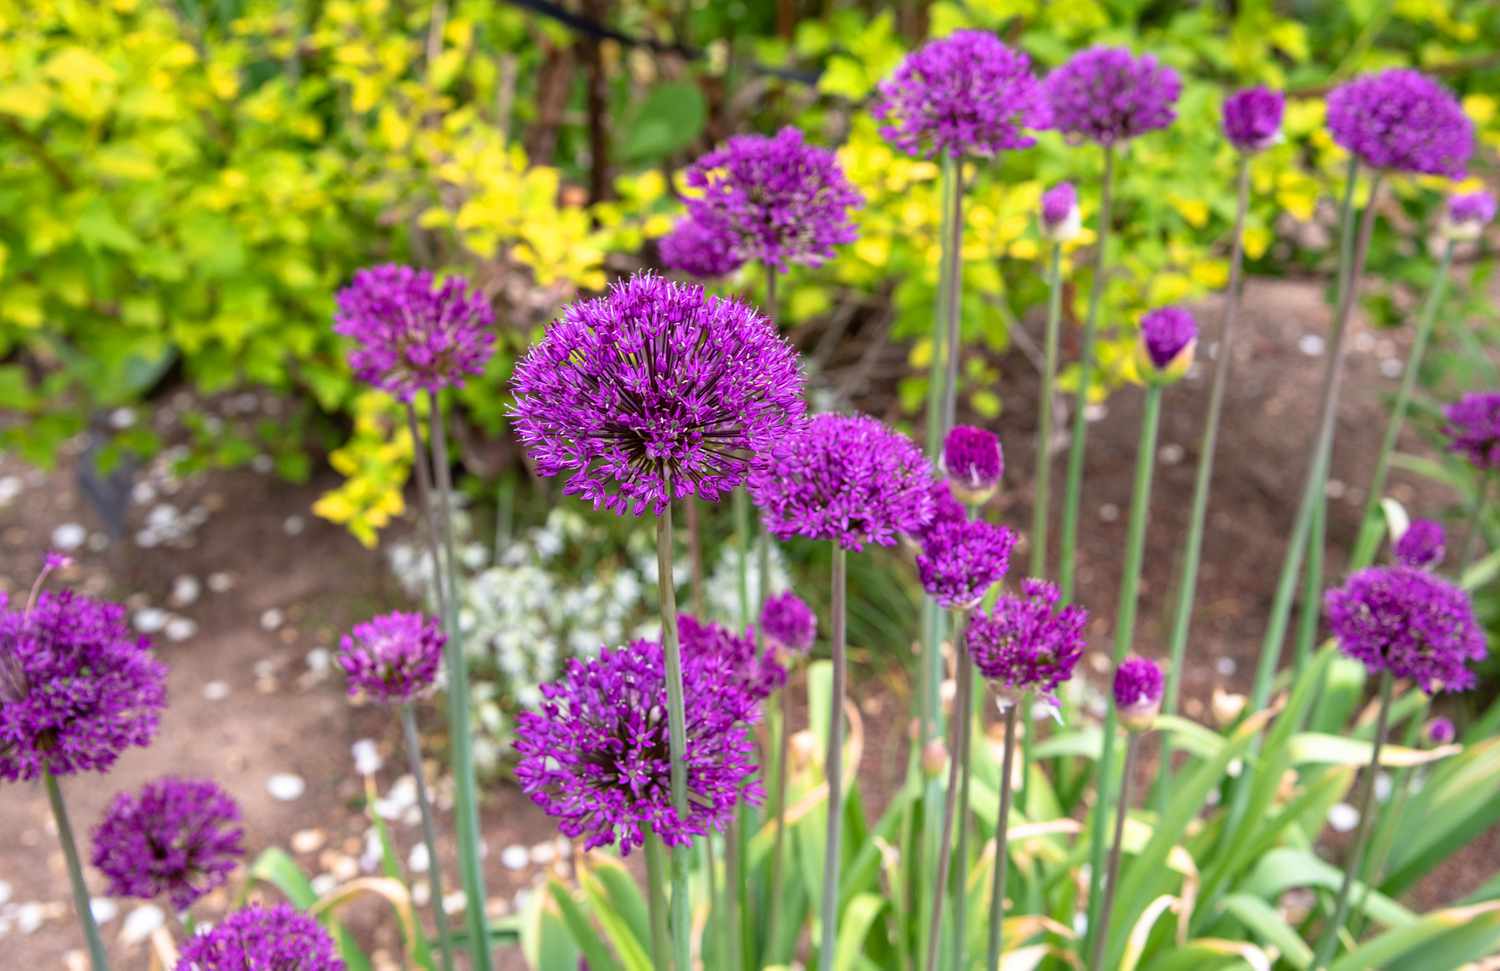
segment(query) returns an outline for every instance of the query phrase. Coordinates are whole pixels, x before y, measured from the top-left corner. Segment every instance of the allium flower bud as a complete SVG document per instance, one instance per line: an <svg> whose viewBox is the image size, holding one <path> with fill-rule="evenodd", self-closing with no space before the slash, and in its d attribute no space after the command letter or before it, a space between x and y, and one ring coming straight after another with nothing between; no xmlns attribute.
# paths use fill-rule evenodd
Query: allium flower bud
<svg viewBox="0 0 1500 971"><path fill-rule="evenodd" d="M1235 92L1226 99L1223 106L1223 126L1226 137L1239 150L1246 153L1258 152L1280 141L1282 136L1281 125L1285 101L1283 93L1263 87L1254 87Z"/></svg>
<svg viewBox="0 0 1500 971"><path fill-rule="evenodd" d="M1403 565L1420 569L1434 568L1442 561L1445 551L1445 534L1441 525L1431 520L1419 519L1411 522L1395 544L1394 553L1397 561Z"/></svg>
<svg viewBox="0 0 1500 971"><path fill-rule="evenodd" d="M417 613L390 612L355 626L350 633L342 637L337 660L347 675L350 696L363 694L372 700L394 704L403 704L430 691L434 684L440 667L446 638L437 621Z"/></svg>
<svg viewBox="0 0 1500 971"><path fill-rule="evenodd" d="M1164 678L1161 670L1155 662L1141 657L1129 657L1116 670L1113 685L1113 694L1120 723L1130 732L1143 732L1151 729L1160 710L1164 689Z"/></svg>
<svg viewBox="0 0 1500 971"><path fill-rule="evenodd" d="M1073 183L1064 181L1043 192L1041 203L1041 222L1042 232L1045 237L1056 242L1066 242L1075 238L1081 230L1082 225L1076 188Z"/></svg>
<svg viewBox="0 0 1500 971"><path fill-rule="evenodd" d="M1444 431L1449 440L1449 450L1464 456L1478 469L1483 471L1500 467L1500 392L1471 392L1442 409L1446 424Z"/></svg>
<svg viewBox="0 0 1500 971"><path fill-rule="evenodd" d="M1442 232L1449 238L1459 240L1474 240L1480 237L1485 226L1495 218L1497 206L1496 197L1490 192L1481 190L1472 193L1452 195L1448 198L1442 223Z"/></svg>
<svg viewBox="0 0 1500 971"><path fill-rule="evenodd" d="M933 738L924 745L921 756L921 766L924 774L928 779L940 777L948 766L949 754L944 741L940 738Z"/></svg>
<svg viewBox="0 0 1500 971"><path fill-rule="evenodd" d="M1002 449L998 437L987 430L971 426L959 425L951 429L945 439L943 449L943 467L949 478L949 485L955 497L968 505L978 505L992 497L999 484L1004 468Z"/></svg>
<svg viewBox="0 0 1500 971"><path fill-rule="evenodd" d="M791 591L767 599L762 609L760 625L766 641L776 649L793 654L805 654L811 647L816 637L817 619L815 613L801 598Z"/></svg>
<svg viewBox="0 0 1500 971"><path fill-rule="evenodd" d="M1426 730L1427 741L1434 746L1441 746L1450 744L1456 739L1456 730L1453 722L1449 718L1438 716L1429 721Z"/></svg>
<svg viewBox="0 0 1500 971"><path fill-rule="evenodd" d="M1148 381L1169 382L1179 379L1191 367L1197 338L1197 325L1192 315L1181 307L1169 306L1150 311L1141 318L1139 351L1144 364L1143 370Z"/></svg>

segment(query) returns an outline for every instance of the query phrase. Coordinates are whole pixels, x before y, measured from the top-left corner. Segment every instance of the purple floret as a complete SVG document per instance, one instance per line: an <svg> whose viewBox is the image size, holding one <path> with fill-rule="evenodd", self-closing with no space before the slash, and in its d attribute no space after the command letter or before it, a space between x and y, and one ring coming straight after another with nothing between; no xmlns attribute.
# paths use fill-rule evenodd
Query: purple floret
<svg viewBox="0 0 1500 971"><path fill-rule="evenodd" d="M1445 551L1445 534L1442 526L1433 520L1419 519L1411 522L1396 543L1394 549L1395 559L1402 565L1420 569L1436 567L1443 559Z"/></svg>
<svg viewBox="0 0 1500 971"><path fill-rule="evenodd" d="M1042 85L1051 127L1072 138L1090 140L1108 147L1171 124L1176 118L1175 104L1182 89L1178 74L1151 55L1134 56L1125 48L1095 47L1077 53L1045 78Z"/></svg>
<svg viewBox="0 0 1500 971"><path fill-rule="evenodd" d="M1484 659L1487 644L1476 621L1469 596L1459 588L1429 572L1404 566L1366 568L1351 575L1344 587L1326 592L1325 610L1342 652L1365 665L1371 675L1387 671L1396 677L1410 679L1427 693L1465 690L1473 686L1476 677L1466 664Z"/></svg>
<svg viewBox="0 0 1500 971"><path fill-rule="evenodd" d="M987 430L971 426L959 425L952 428L944 439L943 454L943 467L955 489L971 496L979 496L992 491L998 486L1004 467L1001 444L997 436Z"/></svg>
<svg viewBox="0 0 1500 971"><path fill-rule="evenodd" d="M800 654L809 651L816 638L817 619L815 614L805 601L790 590L766 600L760 618L761 629L768 642L786 651Z"/></svg>
<svg viewBox="0 0 1500 971"><path fill-rule="evenodd" d="M1141 319L1141 338L1151 364L1159 370L1165 370L1178 361L1180 355L1197 340L1197 324L1191 313L1182 308L1168 306L1147 312Z"/></svg>
<svg viewBox="0 0 1500 971"><path fill-rule="evenodd" d="M700 278L711 279L728 275L738 270L745 261L735 253L733 238L728 233L706 227L691 215L680 220L671 232L659 240L658 249L663 265L670 269L677 270Z"/></svg>
<svg viewBox="0 0 1500 971"><path fill-rule="evenodd" d="M961 29L944 38L933 40L906 57L891 75L879 84L872 110L875 119L887 122L881 130L884 137L907 154L921 158L973 156L990 157L1004 151L1030 147L1036 140L1025 129L1046 127L1039 83L1031 70L1029 55L1009 47L990 33Z"/></svg>
<svg viewBox="0 0 1500 971"><path fill-rule="evenodd" d="M66 592L42 592L29 612L7 609L6 597L0 593L0 777L12 782L34 780L46 772L56 776L109 769L127 747L150 745L166 702L166 666L152 656L148 639L133 635L126 623L124 607Z"/></svg>
<svg viewBox="0 0 1500 971"><path fill-rule="evenodd" d="M419 391L435 392L450 387L461 387L467 377L481 375L494 349L493 311L487 299L460 276L449 277L439 284L431 271L395 264L386 264L357 271L350 285L338 293L333 330L354 340L348 362L358 378L409 403Z"/></svg>
<svg viewBox="0 0 1500 971"><path fill-rule="evenodd" d="M236 912L211 930L194 935L184 944L175 971L344 971L346 964L338 957L333 939L313 918L299 912L288 904L272 907L253 906Z"/></svg>
<svg viewBox="0 0 1500 971"><path fill-rule="evenodd" d="M871 417L819 414L788 433L769 450L757 456L747 484L751 498L761 510L766 529L783 541L794 536L837 542L843 549L857 552L867 544L894 545L900 533L919 533L933 517L930 464L915 443Z"/></svg>
<svg viewBox="0 0 1500 971"><path fill-rule="evenodd" d="M709 621L701 621L688 613L678 615L679 638L684 658L702 657L708 663L723 663L746 708L738 714L742 721L757 721L759 716L757 706L786 682L787 672L771 651L766 652L757 659L757 647L752 634L736 634L725 627Z"/></svg>
<svg viewBox="0 0 1500 971"><path fill-rule="evenodd" d="M1164 689L1164 678L1160 667L1149 659L1141 657L1129 657L1120 664L1116 671L1113 682L1113 696L1118 709L1139 709L1148 708L1160 703Z"/></svg>
<svg viewBox="0 0 1500 971"><path fill-rule="evenodd" d="M1239 90L1230 95L1223 104L1223 129L1228 140L1239 150L1245 152L1257 152L1273 145L1280 139L1285 102L1285 94L1262 86Z"/></svg>
<svg viewBox="0 0 1500 971"><path fill-rule="evenodd" d="M1481 227L1494 220L1497 209L1497 202L1494 194L1484 190L1450 196L1447 202L1447 214L1449 221L1455 224L1463 224Z"/></svg>
<svg viewBox="0 0 1500 971"><path fill-rule="evenodd" d="M1443 413L1446 420L1445 433L1449 440L1449 450L1466 457L1478 469L1485 470L1500 467L1500 392L1471 392L1444 408Z"/></svg>
<svg viewBox="0 0 1500 971"><path fill-rule="evenodd" d="M1462 178L1474 149L1474 126L1451 93L1441 85L1416 70L1392 69L1362 76L1335 88L1327 97L1327 124L1334 141L1372 168Z"/></svg>
<svg viewBox="0 0 1500 971"><path fill-rule="evenodd" d="M225 884L244 854L240 807L213 781L167 777L146 783L138 794L119 793L93 833L93 865L109 879L109 895L150 900L166 894L175 910L184 911L206 893Z"/></svg>
<svg viewBox="0 0 1500 971"><path fill-rule="evenodd" d="M925 591L944 609L970 609L977 605L991 588L1003 579L1008 569L1010 555L1015 543L1015 534L1007 528L981 520L973 520L943 526L928 532L917 560L918 575Z"/></svg>
<svg viewBox="0 0 1500 971"><path fill-rule="evenodd" d="M1058 608L1060 596L1057 586L1038 579L1023 580L1020 595L1001 595L990 612L976 611L969 622L964 642L978 671L1002 691L1013 696L1032 690L1048 699L1060 684L1070 678L1085 649L1084 631L1088 613L1076 604Z"/></svg>
<svg viewBox="0 0 1500 971"><path fill-rule="evenodd" d="M429 692L435 683L442 660L446 637L437 621L418 613L391 612L357 625L341 639L338 661L347 675L349 695L363 695L375 701L397 704L403 704Z"/></svg>
<svg viewBox="0 0 1500 971"><path fill-rule="evenodd" d="M686 172L686 184L700 193L685 200L691 217L705 233L714 235L714 247L724 247L739 262L757 261L784 273L790 264L817 266L834 257L834 246L853 242L858 236L848 212L863 205L863 198L846 179L833 152L806 143L799 129L787 126L774 136L739 135L698 159Z"/></svg>
<svg viewBox="0 0 1500 971"><path fill-rule="evenodd" d="M751 459L788 435L788 425L803 414L802 379L796 353L766 318L742 302L711 296L695 285L674 283L648 273L635 275L613 287L605 297L574 302L518 364L513 375L515 429L543 476L572 472L563 491L618 513L663 512L671 498L698 497L715 502L745 481Z"/></svg>
<svg viewBox="0 0 1500 971"><path fill-rule="evenodd" d="M585 849L616 844L623 855L642 845L649 830L670 846L683 846L712 829L723 830L741 797L757 803L762 796L751 738L744 728L743 716L754 711L728 659L715 653L683 651L683 685L686 704L686 779L690 809L682 819L672 806L666 677L662 647L654 641L639 640L622 647L602 650L596 658L569 660L562 680L542 686L542 710L523 712L517 717L515 747L520 759L515 775L524 792L548 814L558 819L563 835L584 839Z"/></svg>

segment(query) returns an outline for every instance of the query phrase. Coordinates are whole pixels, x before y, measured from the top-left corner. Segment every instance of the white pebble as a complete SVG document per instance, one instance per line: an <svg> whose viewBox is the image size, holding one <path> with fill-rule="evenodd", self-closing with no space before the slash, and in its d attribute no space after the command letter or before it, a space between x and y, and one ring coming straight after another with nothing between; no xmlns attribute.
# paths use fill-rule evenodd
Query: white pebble
<svg viewBox="0 0 1500 971"><path fill-rule="evenodd" d="M1107 522L1114 522L1118 520L1120 515L1120 511L1119 506L1113 503L1105 503L1100 506L1098 513L1100 520Z"/></svg>
<svg viewBox="0 0 1500 971"><path fill-rule="evenodd" d="M136 414L132 409L125 407L119 407L110 413L109 422L112 427L118 430L122 430L133 426L136 421Z"/></svg>
<svg viewBox="0 0 1500 971"><path fill-rule="evenodd" d="M170 597L173 604L180 607L190 606L199 599L202 589L202 584L196 577L189 575L182 575L175 578L172 591Z"/></svg>
<svg viewBox="0 0 1500 971"><path fill-rule="evenodd" d="M146 519L146 526L159 530L171 528L177 524L179 517L176 507L170 504L163 503L155 506L148 512Z"/></svg>
<svg viewBox="0 0 1500 971"><path fill-rule="evenodd" d="M274 463L270 455L262 453L253 457L250 464L253 471L260 474L269 474L274 468Z"/></svg>
<svg viewBox="0 0 1500 971"><path fill-rule="evenodd" d="M1376 775L1375 780L1374 795L1378 802L1384 803L1389 799L1393 789L1393 781L1390 775L1384 772L1381 772Z"/></svg>
<svg viewBox="0 0 1500 971"><path fill-rule="evenodd" d="M430 867L430 858L425 844L418 844L411 850L408 860L408 868L415 873L426 873Z"/></svg>
<svg viewBox="0 0 1500 971"><path fill-rule="evenodd" d="M72 522L61 524L54 529L51 535L51 544L55 549L63 551L70 551L78 549L86 541L87 531L82 525Z"/></svg>
<svg viewBox="0 0 1500 971"><path fill-rule="evenodd" d="M161 631L167 624L169 616L165 611L158 608L148 607L137 611L133 618L133 624L139 632L149 634Z"/></svg>
<svg viewBox="0 0 1500 971"><path fill-rule="evenodd" d="M1395 358L1386 358L1379 361L1379 370L1384 377L1392 379L1400 377L1404 370L1403 362Z"/></svg>
<svg viewBox="0 0 1500 971"><path fill-rule="evenodd" d="M1091 422L1097 422L1104 419L1107 415L1107 407L1103 404L1090 404L1085 407L1084 414L1086 421Z"/></svg>
<svg viewBox="0 0 1500 971"><path fill-rule="evenodd" d="M1180 444L1174 443L1169 443L1161 447L1159 455L1161 462L1167 465L1174 465L1180 463L1185 456L1185 449Z"/></svg>
<svg viewBox="0 0 1500 971"><path fill-rule="evenodd" d="M505 868L515 871L525 868L531 859L527 848L517 845L506 846L501 854L500 861Z"/></svg>
<svg viewBox="0 0 1500 971"><path fill-rule="evenodd" d="M157 493L155 486L150 481L140 481L133 486L131 496L134 503L138 505L148 505L156 499Z"/></svg>
<svg viewBox="0 0 1500 971"><path fill-rule="evenodd" d="M445 895L443 901L443 909L445 913L450 915L463 912L466 906L466 896L462 890L455 890Z"/></svg>
<svg viewBox="0 0 1500 971"><path fill-rule="evenodd" d="M208 586L210 590L216 593L222 593L227 591L233 587L233 579L230 573L224 572L215 572L208 577Z"/></svg>
<svg viewBox="0 0 1500 971"><path fill-rule="evenodd" d="M310 882L311 887L319 897L325 896L332 891L338 886L338 880L333 874L323 873L313 878Z"/></svg>
<svg viewBox="0 0 1500 971"><path fill-rule="evenodd" d="M545 866L551 863L556 857L556 847L551 843L544 842L533 846L530 851L530 858L533 863L540 866Z"/></svg>
<svg viewBox="0 0 1500 971"><path fill-rule="evenodd" d="M305 659L309 671L318 675L326 675L331 669L333 657L331 652L326 647L318 647L308 652Z"/></svg>
<svg viewBox="0 0 1500 971"><path fill-rule="evenodd" d="M306 785L304 780L299 776L289 773L279 773L273 775L267 780L266 787L268 793L274 798L281 801L292 801L301 797L305 791Z"/></svg>
<svg viewBox="0 0 1500 971"><path fill-rule="evenodd" d="M1311 357L1318 357L1323 353L1325 342L1322 336L1314 334L1306 334L1298 339L1298 349L1305 355Z"/></svg>
<svg viewBox="0 0 1500 971"><path fill-rule="evenodd" d="M1236 662L1233 658L1225 656L1218 659L1215 665L1217 672L1222 676L1228 677L1233 675L1237 668Z"/></svg>
<svg viewBox="0 0 1500 971"><path fill-rule="evenodd" d="M175 642L180 642L188 639L195 635L198 629L195 621L185 617L174 617L165 625L164 632L169 639Z"/></svg>
<svg viewBox="0 0 1500 971"><path fill-rule="evenodd" d="M206 700L213 701L219 701L228 697L230 693L230 686L225 682L221 680L214 680L205 684L203 688L203 696Z"/></svg>
<svg viewBox="0 0 1500 971"><path fill-rule="evenodd" d="M262 612L260 619L260 625L264 631L274 631L283 625L285 617L283 611L277 608L270 608Z"/></svg>
<svg viewBox="0 0 1500 971"><path fill-rule="evenodd" d="M8 882L0 879L0 906L2 906L10 900L13 894L13 886Z"/></svg>
<svg viewBox="0 0 1500 971"><path fill-rule="evenodd" d="M0 479L0 506L10 505L10 501L21 494L21 476L7 475Z"/></svg>
<svg viewBox="0 0 1500 971"><path fill-rule="evenodd" d="M373 775L379 772L383 764L376 742L367 738L355 741L351 748L357 774L364 776Z"/></svg>
<svg viewBox="0 0 1500 971"><path fill-rule="evenodd" d="M112 920L118 915L119 909L115 901L109 898L92 898L90 902L90 910L96 924L105 924Z"/></svg>
<svg viewBox="0 0 1500 971"><path fill-rule="evenodd" d="M294 851L300 854L314 853L326 843L326 835L322 830L314 829L305 829L294 833L291 839L291 845Z"/></svg>
<svg viewBox="0 0 1500 971"><path fill-rule="evenodd" d="M1336 831L1341 833L1353 831L1358 824L1360 817L1359 811L1351 805L1342 802L1331 807L1328 813L1328 823Z"/></svg>
<svg viewBox="0 0 1500 971"><path fill-rule="evenodd" d="M305 519L301 516L297 515L287 516L284 522L283 527L286 534L290 536L298 536L304 531L306 524Z"/></svg>
<svg viewBox="0 0 1500 971"><path fill-rule="evenodd" d="M1323 494L1327 496L1331 499L1342 499L1349 491L1349 486L1341 479L1329 479L1328 484L1323 487Z"/></svg>
<svg viewBox="0 0 1500 971"><path fill-rule="evenodd" d="M147 904L137 908L127 916L121 929L120 938L126 945L134 945L142 943L158 928L164 926L165 914L160 908L152 904Z"/></svg>
<svg viewBox="0 0 1500 971"><path fill-rule="evenodd" d="M35 932L45 920L46 911L42 904L33 902L20 905L15 909L14 916L17 927L23 935L29 935Z"/></svg>

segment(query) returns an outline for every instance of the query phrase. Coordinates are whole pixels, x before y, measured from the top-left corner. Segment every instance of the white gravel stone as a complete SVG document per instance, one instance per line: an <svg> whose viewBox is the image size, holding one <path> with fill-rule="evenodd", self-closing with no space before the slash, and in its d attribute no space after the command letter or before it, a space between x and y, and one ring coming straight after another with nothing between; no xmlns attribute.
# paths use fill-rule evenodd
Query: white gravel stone
<svg viewBox="0 0 1500 971"><path fill-rule="evenodd" d="M217 593L227 592L233 585L233 578L231 574L222 571L211 574L208 578L208 586L211 591Z"/></svg>
<svg viewBox="0 0 1500 971"><path fill-rule="evenodd" d="M269 777L266 784L267 792L274 798L280 801L293 801L299 798L305 793L306 783L300 776L290 773L278 773Z"/></svg>
<svg viewBox="0 0 1500 971"><path fill-rule="evenodd" d="M135 909L126 917L120 933L120 940L127 945L137 945L144 942L154 930L165 925L165 914L162 909L152 904L146 904Z"/></svg>
<svg viewBox="0 0 1500 971"><path fill-rule="evenodd" d="M285 618L284 612L278 608L269 608L261 613L259 623L263 630L270 631L275 631L283 625Z"/></svg>
<svg viewBox="0 0 1500 971"><path fill-rule="evenodd" d="M203 696L206 700L213 701L219 701L228 697L230 693L230 686L225 682L221 680L214 680L205 684L203 688Z"/></svg>
<svg viewBox="0 0 1500 971"><path fill-rule="evenodd" d="M301 516L297 515L287 516L283 524L283 527L286 534L290 536L296 536L300 535L304 532L306 525L306 520Z"/></svg>
<svg viewBox="0 0 1500 971"><path fill-rule="evenodd" d="M71 522L58 525L51 533L51 544L54 548L65 552L75 550L82 546L87 537L87 531L81 524Z"/></svg>
<svg viewBox="0 0 1500 971"><path fill-rule="evenodd" d="M363 776L378 773L383 765L383 760L379 752L377 744L374 740L366 738L358 740L352 744L352 753L357 773Z"/></svg>
<svg viewBox="0 0 1500 971"><path fill-rule="evenodd" d="M110 898L92 898L90 902L90 911L97 924L106 924L118 916L119 908L115 901Z"/></svg>
<svg viewBox="0 0 1500 971"><path fill-rule="evenodd" d="M526 848L518 845L507 846L501 853L500 862L506 868L513 871L524 869L530 863L530 854Z"/></svg>
<svg viewBox="0 0 1500 971"><path fill-rule="evenodd" d="M1328 813L1328 823L1337 832L1349 832L1355 829L1359 822L1360 815L1357 809L1350 804L1341 802L1331 807Z"/></svg>
<svg viewBox="0 0 1500 971"><path fill-rule="evenodd" d="M430 858L425 844L417 844L411 851L408 858L408 868L415 873L426 873L430 867Z"/></svg>
<svg viewBox="0 0 1500 971"><path fill-rule="evenodd" d="M174 606L183 607L190 606L198 600L202 592L202 584L196 577L189 575L180 575L174 579L170 600Z"/></svg>
<svg viewBox="0 0 1500 971"><path fill-rule="evenodd" d="M7 505L22 492L22 481L18 476L8 475L0 478L0 505Z"/></svg>
<svg viewBox="0 0 1500 971"><path fill-rule="evenodd" d="M190 618L182 617L174 617L165 625L164 632L169 639L175 642L184 641L192 637L197 633L198 627L197 623Z"/></svg>
<svg viewBox="0 0 1500 971"><path fill-rule="evenodd" d="M136 611L133 618L133 624L140 633L150 634L161 631L166 625L170 618L166 611L153 607L149 607Z"/></svg>
<svg viewBox="0 0 1500 971"><path fill-rule="evenodd" d="M1298 349L1305 355L1311 357L1322 356L1326 342L1322 336L1314 334L1306 334L1298 339Z"/></svg>

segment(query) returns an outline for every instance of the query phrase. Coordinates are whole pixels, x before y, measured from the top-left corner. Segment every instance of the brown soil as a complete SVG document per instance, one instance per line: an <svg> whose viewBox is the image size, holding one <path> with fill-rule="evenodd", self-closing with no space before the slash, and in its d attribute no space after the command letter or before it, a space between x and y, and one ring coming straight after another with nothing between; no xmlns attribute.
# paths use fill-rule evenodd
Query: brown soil
<svg viewBox="0 0 1500 971"><path fill-rule="evenodd" d="M231 790L245 808L250 852L294 843L309 874L347 870L363 851L362 786L349 752L356 739L375 738L388 762L378 778L385 789L402 773L395 726L380 711L348 705L337 675L319 675L309 664L309 651L333 647L344 625L400 600L383 560L308 512L327 480L296 488L249 469L201 476L174 494L132 506L132 529L140 528L154 505L204 506L209 515L182 546L141 550L127 535L98 552L77 551L78 564L56 581L193 619L198 629L180 642L158 634L159 653L171 666L172 702L153 748L128 752L110 775L70 777L64 786L82 843L111 794L163 773L213 776ZM1200 717L1214 687L1247 687L1300 484L1323 359L1299 349L1299 340L1325 333L1328 312L1317 289L1305 284L1257 281L1248 292L1218 461L1197 616L1185 683L1188 715ZM0 875L10 900L0 899L0 949L7 967L79 966L81 941L68 910L66 877L40 786L11 785L0 799ZM1128 389L1114 396L1090 432L1079 589L1093 615L1094 663L1107 654L1138 430L1140 392ZM1185 529L1209 371L1207 367L1167 391L1136 649L1163 655L1176 546ZM1340 415L1329 532L1336 551L1351 540L1367 477L1384 424L1383 396L1395 386L1379 363L1403 352L1395 339L1355 330ZM1 580L14 592L29 584L56 525L74 521L98 536L102 530L79 496L69 466L48 475L0 458L0 476L18 476L24 487L0 512ZM485 791L486 872L497 913L513 910L516 898L545 868L530 862L513 871L504 861L555 836L551 823L512 787L501 784ZM1022 529L1028 523L1036 390L1035 370L1020 353L1003 360L1006 412L995 425L1006 443L1011 487L997 503L1001 517ZM869 733L863 762L883 790L904 766L904 693L899 677L882 677L859 692ZM1426 904L1462 896L1486 875L1478 845L1420 894ZM387 967L400 965L391 922L369 905L351 918ZM1435 516L1455 500L1446 490L1397 473L1392 490L1415 511ZM133 904L125 902L103 928L121 968L145 967L145 946L121 941ZM307 783L300 798L278 802L266 786L275 773L294 773ZM169 605L174 579L185 574L203 582L202 596L187 607ZM227 591L208 590L209 575L224 572L233 579ZM416 843L417 828L396 824L403 851ZM222 893L200 905L204 914L218 914L228 901ZM1218 315L1206 306L1205 357ZM210 682L224 682L228 695L211 699L204 692ZM513 952L502 966L522 966Z"/></svg>

